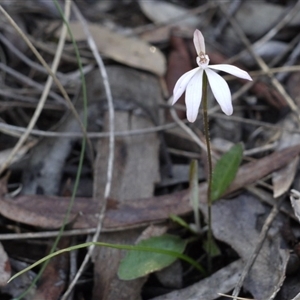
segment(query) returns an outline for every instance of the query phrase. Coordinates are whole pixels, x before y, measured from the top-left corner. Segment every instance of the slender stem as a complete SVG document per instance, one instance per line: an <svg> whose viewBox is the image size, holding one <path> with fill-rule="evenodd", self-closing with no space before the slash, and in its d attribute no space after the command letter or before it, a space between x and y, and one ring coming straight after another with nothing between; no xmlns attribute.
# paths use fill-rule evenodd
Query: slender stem
<svg viewBox="0 0 300 300"><path fill-rule="evenodd" d="M211 272L211 261L212 239L212 223L211 208L212 204L211 197L212 175L212 160L210 142L209 128L209 124L207 108L207 90L208 82L206 73L204 71L203 76L203 82L202 103L203 117L204 129L204 133L206 141L207 150L208 168L208 176L207 183L208 181L207 195L208 217L208 267L208 271Z"/></svg>

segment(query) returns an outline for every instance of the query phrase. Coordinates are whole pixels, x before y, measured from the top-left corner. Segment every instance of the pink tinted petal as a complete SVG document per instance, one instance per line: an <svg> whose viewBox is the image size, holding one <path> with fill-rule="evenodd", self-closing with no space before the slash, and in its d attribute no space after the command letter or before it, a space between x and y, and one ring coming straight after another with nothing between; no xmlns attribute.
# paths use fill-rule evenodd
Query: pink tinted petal
<svg viewBox="0 0 300 300"><path fill-rule="evenodd" d="M203 76L203 70L201 70L195 74L188 84L186 90L185 100L186 104L187 114L187 118L189 122L194 122L197 118L200 105L202 98L202 88L203 82L202 84Z"/></svg>
<svg viewBox="0 0 300 300"><path fill-rule="evenodd" d="M209 83L210 86L214 96L221 107L222 111L227 115L231 115L233 113L233 109L232 105L231 96L230 90L226 81L219 75L215 72L207 68L205 71L207 75Z"/></svg>
<svg viewBox="0 0 300 300"><path fill-rule="evenodd" d="M209 65L209 68L217 70L226 72L237 77L252 81L252 79L249 74L245 71L237 67L231 65L225 64L219 64L217 65Z"/></svg>
<svg viewBox="0 0 300 300"><path fill-rule="evenodd" d="M186 89L187 85L196 72L201 68L198 67L196 68L191 70L181 76L176 83L173 92L173 100L172 105L178 100Z"/></svg>
<svg viewBox="0 0 300 300"><path fill-rule="evenodd" d="M201 32L197 29L196 29L194 33L194 37L193 40L194 44L197 54L198 56L202 51L205 55L205 43L204 38Z"/></svg>

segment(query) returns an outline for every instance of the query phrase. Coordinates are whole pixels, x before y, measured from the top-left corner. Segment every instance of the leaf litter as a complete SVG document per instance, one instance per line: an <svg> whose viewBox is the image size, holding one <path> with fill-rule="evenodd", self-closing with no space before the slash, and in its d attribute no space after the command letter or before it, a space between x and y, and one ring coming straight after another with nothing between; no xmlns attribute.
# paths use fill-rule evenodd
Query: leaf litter
<svg viewBox="0 0 300 300"><path fill-rule="evenodd" d="M197 260L206 268L203 233L195 236L179 225L169 221L170 214L180 216L188 224L194 222L188 187L188 167L192 158L198 158L199 202L203 227L206 216L206 163L205 154L187 132L183 132L173 119L166 101L180 75L195 66L192 44L192 32L198 27L205 34L212 64L224 63L226 58L241 66L246 65L255 82L248 85L235 79L230 82L234 103L234 114L232 119L221 118L211 104L211 127L212 139L221 141L213 147L215 157L219 157L228 144L243 142L246 154L235 179L220 200L213 204L213 235L221 253L213 259L213 273L205 277L184 263L178 261L169 267L177 276L162 271L129 281L123 281L118 276L118 269L125 252L116 249L96 248L92 256L92 267L83 272L69 299L224 299L218 293L232 294L233 290L241 297L260 299L298 299L300 292L297 282L297 272L289 272L289 262L296 247L288 243L282 228L289 223L297 239L300 225L291 221L292 207L288 205L290 188L299 189L299 117L294 115L298 108L297 29L299 25L298 2L292 2L290 7L283 1L261 1L260 6L250 1L241 4L216 2L199 4L195 1L159 1L154 5L144 2L124 1L104 5L101 1L82 1L79 5L105 64L114 102L116 131L113 170L110 194L99 240L113 243L136 244L142 239L172 234L187 242L185 253ZM19 271L22 264L34 262L48 253L47 245L53 242L46 234L55 234L64 221L74 183L81 143L81 130L76 119L63 103L57 87L53 85L50 96L30 136L7 167L8 182L2 182L0 201L2 251L0 269L0 297L17 297L29 286L31 277L25 276L4 286L11 272ZM79 21L72 20L70 26L79 47L86 71L88 92L88 132L96 159L90 150L86 152L79 186L80 196L76 196L66 230L75 237L62 239L61 247L85 241L86 230L95 230L104 201L108 155L110 147L108 139L102 135L109 131L109 117L104 85L98 69L88 72L95 63ZM1 162L5 162L9 153L31 118L41 92L35 83L44 84L45 74L32 63L37 61L9 23L3 24L5 37L12 43L2 45L6 67L1 74ZM55 6L43 1L36 1L35 6L28 0L14 6L6 1L0 1L50 65L62 27ZM33 288L28 299L60 299L82 262L82 251L52 261L38 285ZM73 49L68 39L59 66L59 76L73 101L79 116L83 117L81 85ZM268 62L271 79L261 70L236 33L236 28L225 20L224 9L236 20L254 48L254 52ZM201 115L191 128L197 135L202 129ZM9 51L12 44L26 55L27 61L16 52ZM182 120L186 114L179 104L175 109ZM285 79L281 80L277 73L285 66ZM296 106L291 103L282 88L287 91ZM259 194L270 200L268 205ZM21 79L13 69L24 75ZM244 275L249 261L251 265ZM19 247L28 251L19 252Z"/></svg>

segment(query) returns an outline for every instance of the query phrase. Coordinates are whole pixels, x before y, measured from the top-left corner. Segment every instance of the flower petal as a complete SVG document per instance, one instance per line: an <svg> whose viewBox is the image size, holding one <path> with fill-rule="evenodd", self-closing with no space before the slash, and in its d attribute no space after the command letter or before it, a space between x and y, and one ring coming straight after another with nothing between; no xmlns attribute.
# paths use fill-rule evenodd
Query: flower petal
<svg viewBox="0 0 300 300"><path fill-rule="evenodd" d="M197 118L200 105L202 99L203 71L204 70L201 70L195 74L188 84L186 90L185 100L186 104L187 114L187 118L189 122L194 122Z"/></svg>
<svg viewBox="0 0 300 300"><path fill-rule="evenodd" d="M200 68L198 67L196 68L191 70L181 76L176 83L173 92L173 100L172 105L178 100L186 89L186 88L188 84L191 79Z"/></svg>
<svg viewBox="0 0 300 300"><path fill-rule="evenodd" d="M237 67L231 65L225 64L219 64L217 65L209 65L209 68L217 70L226 72L237 77L252 81L252 79L249 74L245 71Z"/></svg>
<svg viewBox="0 0 300 300"><path fill-rule="evenodd" d="M201 51L204 55L205 53L205 43L204 38L201 32L197 29L196 29L194 33L194 37L193 40L196 51L197 51L197 55L201 54L200 53Z"/></svg>
<svg viewBox="0 0 300 300"><path fill-rule="evenodd" d="M221 107L222 111L227 115L231 115L233 112L233 110L231 98L231 93L227 83L222 77L212 70L211 71L208 67L205 71L207 75L210 86L214 96Z"/></svg>

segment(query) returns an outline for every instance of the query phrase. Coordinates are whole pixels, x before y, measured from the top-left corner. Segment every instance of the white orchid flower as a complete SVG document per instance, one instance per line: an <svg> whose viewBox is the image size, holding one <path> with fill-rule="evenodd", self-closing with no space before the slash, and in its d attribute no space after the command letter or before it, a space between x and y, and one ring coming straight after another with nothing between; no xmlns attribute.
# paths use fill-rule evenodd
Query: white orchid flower
<svg viewBox="0 0 300 300"><path fill-rule="evenodd" d="M209 58L205 51L205 44L203 35L199 30L195 30L193 39L195 48L198 56L196 60L199 67L195 68L182 75L178 80L174 88L173 95L173 104L180 98L184 91L186 91L185 99L187 112L187 118L190 122L194 122L197 117L202 98L202 85L204 71L206 73L210 87L214 96L221 107L222 111L227 115L231 115L233 112L231 93L227 83L223 78L214 71L215 70L223 71L235 76L252 81L252 79L248 73L237 67L227 64L209 65Z"/></svg>

